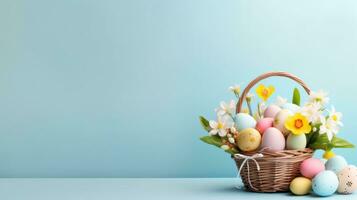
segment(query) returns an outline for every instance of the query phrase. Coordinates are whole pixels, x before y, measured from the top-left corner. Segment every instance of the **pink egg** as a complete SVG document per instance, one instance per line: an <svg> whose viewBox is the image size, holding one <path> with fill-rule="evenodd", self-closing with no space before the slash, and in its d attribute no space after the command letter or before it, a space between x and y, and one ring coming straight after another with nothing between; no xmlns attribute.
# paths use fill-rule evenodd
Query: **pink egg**
<svg viewBox="0 0 357 200"><path fill-rule="evenodd" d="M264 113L264 117L267 118L274 118L276 115L281 109L279 106L275 105L270 105L265 109Z"/></svg>
<svg viewBox="0 0 357 200"><path fill-rule="evenodd" d="M304 160L300 166L300 171L302 175L306 177L311 179L320 172L325 170L325 166L323 162L319 159L315 158L310 158L305 160Z"/></svg>
<svg viewBox="0 0 357 200"><path fill-rule="evenodd" d="M258 130L262 135L266 129L272 127L273 127L273 125L274 119L272 118L264 118L262 119L261 119L257 122L256 127L257 131Z"/></svg>
<svg viewBox="0 0 357 200"><path fill-rule="evenodd" d="M265 130L263 134L262 139L261 149L263 149L270 152L274 152L284 150L285 146L285 139L282 133L277 129L273 127L270 127Z"/></svg>

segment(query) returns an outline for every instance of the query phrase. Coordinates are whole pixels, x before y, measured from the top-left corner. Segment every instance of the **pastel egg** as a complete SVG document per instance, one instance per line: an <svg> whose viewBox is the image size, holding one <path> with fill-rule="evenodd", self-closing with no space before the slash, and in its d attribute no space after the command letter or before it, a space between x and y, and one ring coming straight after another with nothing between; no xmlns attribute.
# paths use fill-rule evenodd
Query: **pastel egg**
<svg viewBox="0 0 357 200"><path fill-rule="evenodd" d="M339 184L338 189L337 188L338 193L346 194L350 194L357 190L357 168L354 166L348 166L344 168L338 173Z"/></svg>
<svg viewBox="0 0 357 200"><path fill-rule="evenodd" d="M236 123L238 131L240 131L249 128L254 128L256 125L256 121L253 117L248 114L244 113L238 113L236 116Z"/></svg>
<svg viewBox="0 0 357 200"><path fill-rule="evenodd" d="M285 109L292 111L294 113L295 113L301 108L297 105L292 103L287 103L283 105L282 108Z"/></svg>
<svg viewBox="0 0 357 200"><path fill-rule="evenodd" d="M265 109L264 113L264 117L267 118L274 118L276 115L281 109L279 106L275 105L270 105Z"/></svg>
<svg viewBox="0 0 357 200"><path fill-rule="evenodd" d="M294 179L293 180L290 184L290 188L289 186L291 192L296 195L304 195L308 194L311 190L312 186L312 183L310 179L303 177L298 177Z"/></svg>
<svg viewBox="0 0 357 200"><path fill-rule="evenodd" d="M238 146L240 150L247 152L256 150L260 145L261 141L261 136L259 132L256 129L252 128L248 128L243 130L239 133L239 134L237 138L237 146Z"/></svg>
<svg viewBox="0 0 357 200"><path fill-rule="evenodd" d="M264 118L262 119L261 119L257 122L256 127L257 131L258 130L262 135L266 129L272 127L273 125L273 123L274 119L272 118Z"/></svg>
<svg viewBox="0 0 357 200"><path fill-rule="evenodd" d="M338 188L339 182L337 176L333 171L327 170L319 173L313 178L312 183L312 189L315 194L319 196L329 196L336 192L337 188Z"/></svg>
<svg viewBox="0 0 357 200"><path fill-rule="evenodd" d="M282 132L284 136L288 134L289 132L285 127L285 122L288 117L293 115L292 111L285 109L283 109L275 116L273 126L278 129Z"/></svg>
<svg viewBox="0 0 357 200"><path fill-rule="evenodd" d="M348 165L347 162L344 157L340 156L341 155L337 155L334 157L329 159L325 164L325 166L326 170L330 170L336 173L337 173Z"/></svg>
<svg viewBox="0 0 357 200"><path fill-rule="evenodd" d="M289 135L287 139L287 149L292 150L298 150L305 149L307 142L305 134L296 135L294 134L289 134Z"/></svg>
<svg viewBox="0 0 357 200"><path fill-rule="evenodd" d="M319 173L325 170L324 162L319 159L315 158L310 158L303 161L300 166L300 172L303 176L311 179L312 178L313 178Z"/></svg>
<svg viewBox="0 0 357 200"><path fill-rule="evenodd" d="M261 148L265 150L270 152L274 152L284 150L285 146L285 139L282 133L277 129L273 127L269 127L271 128L267 128L263 134Z"/></svg>

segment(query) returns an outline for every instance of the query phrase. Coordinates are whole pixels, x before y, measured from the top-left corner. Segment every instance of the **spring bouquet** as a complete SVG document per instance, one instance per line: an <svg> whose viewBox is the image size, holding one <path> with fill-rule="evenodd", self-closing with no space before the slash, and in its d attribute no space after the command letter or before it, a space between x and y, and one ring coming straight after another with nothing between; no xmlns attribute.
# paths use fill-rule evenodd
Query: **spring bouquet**
<svg viewBox="0 0 357 200"><path fill-rule="evenodd" d="M295 179L313 168L319 168L318 172L327 171L325 165L311 157L313 151L319 149L324 151L323 157L329 161L340 157L333 153L332 148L353 148L353 144L338 136L340 129L343 125L342 120L342 114L329 105L329 98L324 91L311 91L302 80L291 74L284 72L271 72L262 75L251 81L242 93L239 85L229 87L236 99L228 102L221 102L216 111L217 119L209 120L200 115L200 123L209 135L199 138L204 142L218 147L231 154L236 163L245 185L249 190L260 192L274 192L291 190ZM268 104L268 99L276 92L274 86L267 86L257 83L261 80L272 76L282 76L292 79L300 84L308 94L306 101L301 102L300 90L295 87L292 91L292 97L290 101L285 98L278 96L274 103ZM305 191L312 187L313 179L318 173L313 172L313 176L304 176L297 185L301 187L306 183ZM315 165L310 163L303 165L309 159L315 161ZM255 94L248 92L256 85ZM253 106L253 97L259 101ZM255 161L249 167L249 161ZM245 100L246 106L242 107ZM308 169L303 170L302 166Z"/></svg>

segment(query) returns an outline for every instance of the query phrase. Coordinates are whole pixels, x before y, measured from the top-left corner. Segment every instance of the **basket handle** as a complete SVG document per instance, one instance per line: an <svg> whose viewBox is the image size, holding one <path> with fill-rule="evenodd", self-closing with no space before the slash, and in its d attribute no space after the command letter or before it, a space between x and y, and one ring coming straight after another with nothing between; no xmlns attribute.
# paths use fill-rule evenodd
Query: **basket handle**
<svg viewBox="0 0 357 200"><path fill-rule="evenodd" d="M246 96L250 90L255 85L260 81L269 77L277 76L286 77L291 79L295 81L301 85L307 93L308 94L310 94L310 89L306 84L305 82L304 82L298 77L290 73L286 72L268 72L259 76L254 79L247 85L237 103L236 109L236 113L240 113L243 103L244 99L245 101Z"/></svg>

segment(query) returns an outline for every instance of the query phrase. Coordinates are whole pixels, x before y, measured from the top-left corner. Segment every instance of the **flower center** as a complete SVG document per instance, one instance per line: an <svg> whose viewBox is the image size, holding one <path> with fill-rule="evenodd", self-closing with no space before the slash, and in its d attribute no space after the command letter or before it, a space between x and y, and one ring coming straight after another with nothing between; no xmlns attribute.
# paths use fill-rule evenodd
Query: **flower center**
<svg viewBox="0 0 357 200"><path fill-rule="evenodd" d="M222 129L224 127L223 124L224 123L218 122L217 129Z"/></svg>
<svg viewBox="0 0 357 200"><path fill-rule="evenodd" d="M334 121L338 121L338 117L335 115L333 115L332 118Z"/></svg>
<svg viewBox="0 0 357 200"><path fill-rule="evenodd" d="M268 96L269 92L267 88L265 88L264 90L263 88L262 95L264 96Z"/></svg>
<svg viewBox="0 0 357 200"><path fill-rule="evenodd" d="M295 119L295 124L294 124L297 129L298 127L298 129L302 127L303 125L303 121L301 119L297 119L296 121Z"/></svg>

